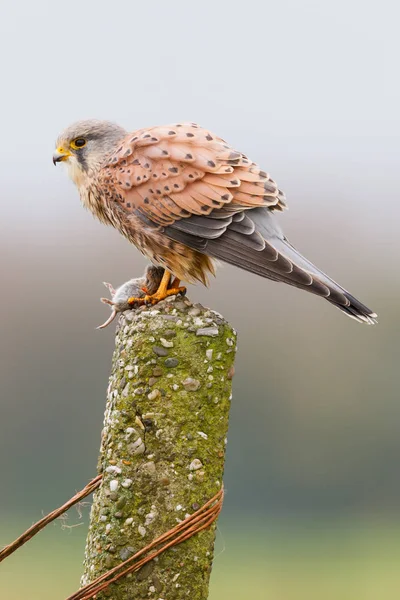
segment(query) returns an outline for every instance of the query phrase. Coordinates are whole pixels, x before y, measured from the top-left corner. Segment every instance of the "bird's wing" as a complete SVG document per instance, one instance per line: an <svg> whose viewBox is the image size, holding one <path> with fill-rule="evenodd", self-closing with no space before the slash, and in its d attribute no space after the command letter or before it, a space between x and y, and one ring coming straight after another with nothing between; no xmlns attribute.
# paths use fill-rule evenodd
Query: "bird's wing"
<svg viewBox="0 0 400 600"><path fill-rule="evenodd" d="M285 206L284 196L270 176L241 153L236 151L220 138L193 123L186 123L140 130L127 136L102 169L100 175L102 185L112 192L113 199L117 201L124 210L154 224L165 226L195 215L208 215L213 211L229 207L229 212L261 206L282 210Z"/></svg>
<svg viewBox="0 0 400 600"><path fill-rule="evenodd" d="M374 322L375 314L301 255L285 238L271 211L285 208L285 197L270 176L244 155L236 151L221 139L193 123L141 130L127 136L100 173L100 182L111 202L118 202L120 209L139 218L148 226L157 227L168 237L210 256L270 279L287 283L323 297L350 316L364 322Z"/></svg>

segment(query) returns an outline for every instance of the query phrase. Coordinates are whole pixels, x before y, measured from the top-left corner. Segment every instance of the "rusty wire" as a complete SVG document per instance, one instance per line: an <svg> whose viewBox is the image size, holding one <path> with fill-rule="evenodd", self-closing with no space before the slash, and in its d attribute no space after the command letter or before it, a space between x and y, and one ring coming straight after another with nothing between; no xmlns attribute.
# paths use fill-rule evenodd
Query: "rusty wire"
<svg viewBox="0 0 400 600"><path fill-rule="evenodd" d="M134 555L85 586L70 596L65 600L89 600L124 576L138 570L170 547L180 544L201 531L208 528L218 517L221 511L224 497L224 491L222 487L214 496L195 512L180 523L154 540ZM98 475L64 504L50 513L34 524L15 540L0 551L0 562L9 556L26 543L47 525L66 512L74 505L93 492L101 485L102 475ZM157 547L159 548L153 552L149 552Z"/></svg>
<svg viewBox="0 0 400 600"><path fill-rule="evenodd" d="M149 544L134 555L85 586L67 598L66 600L89 600L118 580L128 574L138 570L170 547L177 545L185 541L194 535L207 528L216 520L222 508L224 493L223 487L215 496L205 503L201 508L174 527L154 540ZM154 553L147 554L157 546L160 546ZM145 554L148 556L136 560Z"/></svg>
<svg viewBox="0 0 400 600"><path fill-rule="evenodd" d="M102 475L99 475L91 480L81 491L77 493L60 507L56 509L35 523L15 540L0 550L0 563L9 556L26 543L47 525L67 511L74 505L97 489L101 483Z"/></svg>

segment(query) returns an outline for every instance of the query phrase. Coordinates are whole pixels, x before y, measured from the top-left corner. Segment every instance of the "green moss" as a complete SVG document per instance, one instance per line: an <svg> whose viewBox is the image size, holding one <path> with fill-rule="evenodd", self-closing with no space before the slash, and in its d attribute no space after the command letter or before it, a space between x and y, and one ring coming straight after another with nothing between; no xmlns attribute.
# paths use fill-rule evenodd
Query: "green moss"
<svg viewBox="0 0 400 600"><path fill-rule="evenodd" d="M201 506L219 490L222 484L231 392L231 377L236 345L235 332L219 315L201 307L193 307L188 301L174 300L141 311L126 313L120 319L108 392L99 464L105 480L94 498L86 550L83 584L90 581L125 559ZM208 585L212 562L215 526L170 549L140 571L120 581L98 597L119 600L150 598L205 600L208 596ZM197 334L202 328L210 328L207 333L219 333L214 337Z"/></svg>

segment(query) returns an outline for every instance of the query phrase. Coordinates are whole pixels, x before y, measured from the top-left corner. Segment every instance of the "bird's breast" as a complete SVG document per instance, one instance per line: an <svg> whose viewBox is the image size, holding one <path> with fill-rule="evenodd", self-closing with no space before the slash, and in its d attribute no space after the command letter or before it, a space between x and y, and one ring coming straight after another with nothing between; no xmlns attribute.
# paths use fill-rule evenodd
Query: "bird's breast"
<svg viewBox="0 0 400 600"><path fill-rule="evenodd" d="M83 185L79 187L80 198L83 205L88 210L103 223L114 226L118 228L119 224L114 211L111 208L109 204L99 188L95 185Z"/></svg>
<svg viewBox="0 0 400 600"><path fill-rule="evenodd" d="M189 282L198 281L207 282L207 272L214 273L214 268L211 260L206 256L178 242L168 238L158 227L149 227L135 215L124 211L111 193L105 193L103 188L94 184L80 188L80 194L83 205L93 213L101 222L113 226L153 263L167 269L180 279Z"/></svg>

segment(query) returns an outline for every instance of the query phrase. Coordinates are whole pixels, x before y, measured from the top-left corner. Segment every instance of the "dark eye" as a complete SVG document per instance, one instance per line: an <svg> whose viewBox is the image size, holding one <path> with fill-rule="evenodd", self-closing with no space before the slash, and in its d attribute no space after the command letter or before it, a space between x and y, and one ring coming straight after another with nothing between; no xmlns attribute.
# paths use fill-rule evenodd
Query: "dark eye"
<svg viewBox="0 0 400 600"><path fill-rule="evenodd" d="M81 148L86 145L86 140L83 138L76 138L72 143L73 146L77 148Z"/></svg>

